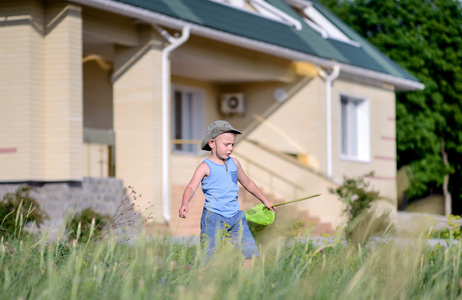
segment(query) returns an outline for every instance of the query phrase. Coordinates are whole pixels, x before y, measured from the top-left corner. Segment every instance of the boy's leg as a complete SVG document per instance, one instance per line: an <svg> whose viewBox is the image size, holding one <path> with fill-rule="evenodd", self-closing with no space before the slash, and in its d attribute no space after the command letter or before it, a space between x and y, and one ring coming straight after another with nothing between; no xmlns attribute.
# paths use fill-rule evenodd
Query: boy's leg
<svg viewBox="0 0 462 300"><path fill-rule="evenodd" d="M245 218L245 214L243 211L239 211L236 215L233 224L230 229L231 233L231 241L238 247L240 247L243 255L246 260L246 264L249 263L251 258L255 256L259 256L258 248L249 228L249 227Z"/></svg>
<svg viewBox="0 0 462 300"><path fill-rule="evenodd" d="M252 264L252 259L248 258L250 259L245 259L244 262L244 268L245 270L249 270Z"/></svg>
<svg viewBox="0 0 462 300"><path fill-rule="evenodd" d="M203 213L201 219L201 233L200 238L202 246L207 249L207 259L211 258L216 250L217 243L216 239L218 234L224 229L223 221L221 216L215 213L209 211L204 208Z"/></svg>

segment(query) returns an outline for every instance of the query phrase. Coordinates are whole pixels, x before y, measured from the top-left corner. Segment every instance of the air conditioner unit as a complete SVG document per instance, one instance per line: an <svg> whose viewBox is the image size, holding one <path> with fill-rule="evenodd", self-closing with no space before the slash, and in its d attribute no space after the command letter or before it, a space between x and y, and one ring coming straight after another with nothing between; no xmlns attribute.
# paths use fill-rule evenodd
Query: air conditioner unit
<svg viewBox="0 0 462 300"><path fill-rule="evenodd" d="M242 93L230 93L226 94L222 94L221 97L221 112L227 114L237 113L241 114L245 112L244 94Z"/></svg>

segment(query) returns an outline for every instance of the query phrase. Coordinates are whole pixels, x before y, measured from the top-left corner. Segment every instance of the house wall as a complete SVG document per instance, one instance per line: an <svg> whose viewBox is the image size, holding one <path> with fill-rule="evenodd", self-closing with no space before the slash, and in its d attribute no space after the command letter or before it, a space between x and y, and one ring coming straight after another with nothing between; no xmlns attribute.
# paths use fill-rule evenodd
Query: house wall
<svg viewBox="0 0 462 300"><path fill-rule="evenodd" d="M39 158L43 155L44 149L43 140L44 136L43 111L43 78L44 64L42 60L44 51L43 26L43 18L42 7L38 2L22 1L12 1L2 1L2 9L0 13L0 56L0 80L1 84L0 95L0 166L0 180L9 181L31 178L43 177L44 173L43 161ZM37 145L31 148L33 141Z"/></svg>
<svg viewBox="0 0 462 300"><path fill-rule="evenodd" d="M113 129L116 133L116 176L135 189L145 199L138 209L158 223L163 223L161 195L161 54L166 41L149 25L135 24L131 19L87 8L59 1L10 1L3 1L0 16L0 51L2 58L0 68L9 72L0 72L0 166L0 181L81 181L85 171L86 153L95 158L99 148L95 146L84 149L83 126L102 129ZM190 61L211 70L195 77L195 68L176 69L171 83L204 90L206 100L206 126L216 119L225 119L245 133L247 140L256 141L285 153L306 155L307 167L322 174L326 172L325 82L316 76L315 66L309 65L301 72L294 62L198 37L192 36L190 40L172 53L172 61ZM339 78L333 84L333 137L334 181L340 182L344 174L359 175L375 169L376 175L372 182L386 197L396 199L395 174L396 155L395 148L394 92L390 89L353 82ZM371 131L371 161L367 163L344 161L339 158L338 106L341 93L368 99L370 103ZM181 195L178 191L187 184L195 168L203 158L199 156L182 156L171 154L171 171L172 195ZM242 115L225 115L220 112L220 93L243 92L246 98L246 112ZM288 189L272 190L266 172L257 172L248 162L246 166L264 190L287 200L296 194L284 193ZM303 192L311 192L311 187L321 186L324 191L332 182L294 170L292 181L298 184L308 181ZM329 200L308 208L327 215L330 221L341 208ZM88 61L82 71L82 57L95 54L113 63L113 70L103 70L96 60ZM263 157L261 150L243 142L236 150L246 157ZM287 90L288 98L281 104L274 99L274 91L279 88ZM270 159L264 163L279 173L285 166L283 162L277 163ZM247 74L252 80L239 80L239 74ZM82 95L84 75L88 94ZM109 114L112 97L113 120ZM212 73L216 66L224 73ZM260 122L258 116L265 116L265 122ZM93 169L87 175L94 176ZM84 102L88 111L84 112Z"/></svg>
<svg viewBox="0 0 462 300"><path fill-rule="evenodd" d="M161 134L162 130L161 123L161 54L163 43L160 37L154 33L152 28L141 26L139 30L140 45L136 47L127 47L115 46L114 71L120 73L113 83L114 123L114 129L116 133L116 176L123 179L126 185L133 186L136 192L141 195L144 200L137 209L147 216L153 217L154 222L164 222L162 211L162 185Z"/></svg>
<svg viewBox="0 0 462 300"><path fill-rule="evenodd" d="M333 173L335 178L340 181L345 173L350 177L360 176L372 171L374 172L374 177L370 179L371 188L379 191L381 196L386 198L377 205L381 207L380 212L390 210L393 216L396 211L397 204L396 167L396 144L395 93L393 89L389 87L368 85L341 79L334 82L332 93L333 97L332 101L333 121L332 127L333 131ZM339 122L340 110L340 95L343 94L369 100L370 126L370 162L357 162L340 159L340 126Z"/></svg>
<svg viewBox="0 0 462 300"><path fill-rule="evenodd" d="M131 19L91 8L83 7L84 96L85 113L84 118L85 127L96 129L115 130L115 176L124 180L125 186L132 186L138 195L143 196L137 199L136 210L155 223L165 223L162 212L161 139L161 56L165 41L150 25L136 23ZM107 146L96 144L84 144L84 166L88 175L93 176L106 175L106 171L101 168L101 161L107 160Z"/></svg>
<svg viewBox="0 0 462 300"><path fill-rule="evenodd" d="M317 170L323 170L325 167L325 146L325 126L323 122L325 114L323 104L324 100L323 96L324 94L323 83L321 79L308 77L299 81L297 85L287 89L290 96L286 101L257 128L250 133L246 138L272 147L277 150L282 152L294 154L307 154L307 164ZM272 92L276 86L266 91L267 95L264 98L268 101L272 101Z"/></svg>
<svg viewBox="0 0 462 300"><path fill-rule="evenodd" d="M341 216L345 206L333 195L329 193L329 189L337 187L335 182L319 174L314 170L308 167L295 159L291 159L276 155L262 148L247 141L243 141L236 146L235 155L240 161L247 175L252 178L259 188L275 203L297 199L310 195L321 194L320 196L305 201L290 205L287 211L291 216L292 221L297 216L308 215L319 219L318 224L330 224L330 230L334 230L338 226L344 225L345 219ZM256 198L250 196L251 200Z"/></svg>
<svg viewBox="0 0 462 300"><path fill-rule="evenodd" d="M80 180L82 175L81 170L82 118L81 87L81 22L80 7L61 2L49 2L45 5L42 1L2 1L0 36L2 40L0 47L2 58L0 68L9 72L1 72L0 79L2 83L0 109L1 118L0 161L2 168L0 172L0 180L7 181L42 180Z"/></svg>
<svg viewBox="0 0 462 300"><path fill-rule="evenodd" d="M263 82L273 80L284 82L292 82L295 78L295 74L291 60L285 59L259 52L250 50L214 40L192 35L187 42L177 49L171 54L172 64L172 74L222 84L240 82L242 83L250 81L255 82Z"/></svg>
<svg viewBox="0 0 462 300"><path fill-rule="evenodd" d="M308 76L289 86L284 86L288 93L289 97L255 129L250 132L236 147L235 152L247 173L266 194L271 196L276 202L287 201L305 196L321 193L320 197L301 202L291 207L291 211L296 215L304 212L313 217L319 218L319 223L326 223L331 225L331 230L343 224L344 220L341 216L344 206L335 196L330 194L328 189L336 186L335 181L324 177L326 167L325 158L326 145L325 130L325 86L323 80L318 77ZM304 161L297 160L295 156L293 160L285 159L249 142L253 141L278 151L289 154L305 154ZM268 90L265 99L269 100L275 85Z"/></svg>
<svg viewBox="0 0 462 300"><path fill-rule="evenodd" d="M395 129L395 98L394 91L389 88L363 84L346 80L339 78L334 83L332 92L333 166L333 181L341 184L344 174L354 178L374 170L375 176L371 180L371 188L379 191L381 196L388 198L377 205L386 210L391 210L392 214L396 211L396 152ZM326 174L326 135L325 112L325 82L319 78L315 78L305 85L282 106L278 110L268 117L266 123L252 131L246 138L286 153L298 153L306 150L307 158L307 166L322 174ZM370 120L371 158L369 162L348 161L340 158L340 116L339 107L341 94L367 99L369 103ZM321 203L316 207L311 207L309 212L317 215L325 215L325 210L331 209L340 212L340 203L336 205L326 202L323 208ZM286 170L272 160L270 165L273 170ZM246 150L246 156L259 157L255 151ZM239 143L236 151L241 152ZM295 178L295 182L304 183ZM326 188L323 193L328 193Z"/></svg>
<svg viewBox="0 0 462 300"><path fill-rule="evenodd" d="M112 60L114 56L114 50L111 44L125 45L123 46L133 47L139 45L139 40L138 29L133 19L123 16L92 8L90 7L82 7L83 23L83 33L85 37L85 44L84 55L95 54L101 55L103 59Z"/></svg>
<svg viewBox="0 0 462 300"><path fill-rule="evenodd" d="M83 113L82 104L82 20L80 7L71 5L64 2L51 2L46 6L45 15L46 29L44 58L45 62L44 116L45 124L45 150L44 154L45 180L82 180L82 165Z"/></svg>

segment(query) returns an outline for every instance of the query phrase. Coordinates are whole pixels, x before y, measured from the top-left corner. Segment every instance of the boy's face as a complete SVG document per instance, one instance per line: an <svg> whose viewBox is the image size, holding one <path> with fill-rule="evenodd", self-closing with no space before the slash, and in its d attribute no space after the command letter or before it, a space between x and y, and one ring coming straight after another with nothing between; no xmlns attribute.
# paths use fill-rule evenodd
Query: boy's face
<svg viewBox="0 0 462 300"><path fill-rule="evenodd" d="M218 158L222 160L227 160L231 154L233 150L235 141L235 134L231 132L227 132L217 136L217 137L209 142L209 144L212 149L215 153Z"/></svg>

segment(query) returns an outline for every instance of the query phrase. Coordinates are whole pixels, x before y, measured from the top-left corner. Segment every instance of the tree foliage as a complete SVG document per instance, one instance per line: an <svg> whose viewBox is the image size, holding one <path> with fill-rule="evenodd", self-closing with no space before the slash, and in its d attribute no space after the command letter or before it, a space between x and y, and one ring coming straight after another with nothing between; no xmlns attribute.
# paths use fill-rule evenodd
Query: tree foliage
<svg viewBox="0 0 462 300"><path fill-rule="evenodd" d="M449 189L452 195L454 212L461 213L462 185L461 179L462 165L462 5L458 0L321 0L322 3L383 52L419 79L426 86L423 91L397 93L396 113L397 117L397 138L398 168L409 164L412 175L412 183L407 193L410 200L441 189L445 174L450 174ZM441 147L443 141L445 150L448 156L449 164L443 163Z"/></svg>

